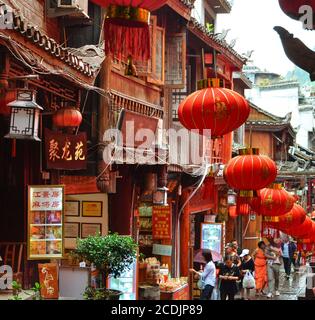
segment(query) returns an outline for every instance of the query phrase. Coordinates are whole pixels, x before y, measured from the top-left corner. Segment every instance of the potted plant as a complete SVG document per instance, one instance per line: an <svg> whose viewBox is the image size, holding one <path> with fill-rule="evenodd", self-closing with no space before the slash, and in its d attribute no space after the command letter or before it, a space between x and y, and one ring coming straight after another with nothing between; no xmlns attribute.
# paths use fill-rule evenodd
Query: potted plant
<svg viewBox="0 0 315 320"><path fill-rule="evenodd" d="M100 276L100 281L99 288L88 287L85 292L84 297L89 300L118 300L122 293L123 292L106 288L106 284L109 277L112 276L116 278L120 276L123 272L127 271L136 258L137 250L137 245L131 237L118 235L117 233L110 233L104 237L99 234L94 236L90 236L84 239L78 239L77 243L77 247L73 252L75 256L94 265L98 271Z"/></svg>

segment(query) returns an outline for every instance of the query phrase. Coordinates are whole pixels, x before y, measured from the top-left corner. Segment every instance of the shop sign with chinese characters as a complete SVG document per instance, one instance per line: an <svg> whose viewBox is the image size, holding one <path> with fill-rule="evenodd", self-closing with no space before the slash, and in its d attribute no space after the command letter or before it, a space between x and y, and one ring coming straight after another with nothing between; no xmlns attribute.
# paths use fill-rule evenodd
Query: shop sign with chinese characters
<svg viewBox="0 0 315 320"><path fill-rule="evenodd" d="M170 206L155 206L153 207L152 218L152 235L153 239L163 239L167 240L171 239L171 210Z"/></svg>
<svg viewBox="0 0 315 320"><path fill-rule="evenodd" d="M28 245L27 249L28 253L28 259L32 260L51 259L58 259L63 258L64 246L63 240L64 236L63 224L64 208L64 185L34 185L28 187Z"/></svg>
<svg viewBox="0 0 315 320"><path fill-rule="evenodd" d="M86 169L87 163L87 142L86 133L82 132L77 134L78 135L64 134L59 132L55 132L45 128L45 154L47 169L74 170L79 170Z"/></svg>
<svg viewBox="0 0 315 320"><path fill-rule="evenodd" d="M270 238L274 239L275 238L279 238L280 236L279 230L276 229L269 225L268 223L264 222L262 224L262 232L261 236L264 238Z"/></svg>
<svg viewBox="0 0 315 320"><path fill-rule="evenodd" d="M52 263L48 263L46 264L38 264L39 278L40 283L41 287L41 295L43 299L58 299L59 295L58 276L58 268L57 264Z"/></svg>

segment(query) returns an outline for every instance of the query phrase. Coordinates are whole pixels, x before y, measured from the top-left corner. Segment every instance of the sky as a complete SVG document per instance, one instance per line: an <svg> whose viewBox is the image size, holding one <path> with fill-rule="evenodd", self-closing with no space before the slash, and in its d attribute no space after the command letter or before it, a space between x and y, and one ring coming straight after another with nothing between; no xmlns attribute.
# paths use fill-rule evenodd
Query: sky
<svg viewBox="0 0 315 320"><path fill-rule="evenodd" d="M230 14L222 14L218 15L217 26L216 32L220 32L223 29L231 29L226 38L228 43L235 39L237 39L234 49L241 54L251 50L255 50L251 57L259 68L278 73L285 76L287 72L293 69L294 65L285 55L279 36L273 29L274 26L282 26L295 36L299 38L308 46L313 50L315 46L315 31L304 30L300 21L293 20L284 14L279 5L278 0L235 0Z"/></svg>

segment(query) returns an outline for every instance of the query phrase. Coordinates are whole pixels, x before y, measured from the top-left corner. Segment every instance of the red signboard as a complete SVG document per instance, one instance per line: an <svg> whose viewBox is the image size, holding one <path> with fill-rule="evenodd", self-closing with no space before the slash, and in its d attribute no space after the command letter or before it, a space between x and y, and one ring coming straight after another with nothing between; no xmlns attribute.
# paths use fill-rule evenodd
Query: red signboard
<svg viewBox="0 0 315 320"><path fill-rule="evenodd" d="M261 236L264 238L271 239L279 238L280 236L279 230L276 229L269 225L268 223L264 222L262 224L262 232Z"/></svg>
<svg viewBox="0 0 315 320"><path fill-rule="evenodd" d="M59 295L58 279L58 275L57 264L52 263L48 263L46 264L38 264L39 274L39 279L41 287L41 296L45 299L58 299Z"/></svg>
<svg viewBox="0 0 315 320"><path fill-rule="evenodd" d="M140 130L144 129L149 130L154 133L156 132L158 124L158 118L152 117L147 116L124 109L121 112L118 123L118 127L121 131L123 142L122 140L124 146L134 148L140 147L146 149L150 147L154 144L155 135L154 134L150 137L146 136L141 138Z"/></svg>
<svg viewBox="0 0 315 320"><path fill-rule="evenodd" d="M87 163L87 142L86 133L82 132L77 134L78 135L64 134L59 132L55 132L45 128L45 154L47 169L75 170L79 170L86 169Z"/></svg>
<svg viewBox="0 0 315 320"><path fill-rule="evenodd" d="M155 206L153 207L152 216L152 235L153 239L162 239L167 240L171 239L171 210L170 206Z"/></svg>

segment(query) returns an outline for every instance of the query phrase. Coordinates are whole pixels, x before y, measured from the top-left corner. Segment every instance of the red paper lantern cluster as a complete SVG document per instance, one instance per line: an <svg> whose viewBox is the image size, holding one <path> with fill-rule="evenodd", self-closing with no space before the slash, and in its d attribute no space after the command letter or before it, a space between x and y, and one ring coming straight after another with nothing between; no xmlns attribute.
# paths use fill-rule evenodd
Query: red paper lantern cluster
<svg viewBox="0 0 315 320"><path fill-rule="evenodd" d="M74 108L60 108L53 116L53 124L58 127L62 128L69 127L79 127L82 121L82 115L80 111Z"/></svg>
<svg viewBox="0 0 315 320"><path fill-rule="evenodd" d="M179 105L178 112L179 120L184 127L190 130L196 129L200 130L200 134L203 134L203 130L211 130L211 136L214 138L222 136L238 128L245 122L249 115L250 111L249 105L246 99L235 91L220 87L224 85L220 79L208 79L201 82L197 87L202 88L191 94Z"/></svg>
<svg viewBox="0 0 315 320"><path fill-rule="evenodd" d="M224 180L233 188L239 190L239 197L243 197L250 198L254 196L256 190L262 189L269 185L275 180L277 173L277 168L275 162L266 156L259 155L259 149L253 148L249 149L239 149L239 156L232 158L224 168Z"/></svg>
<svg viewBox="0 0 315 320"><path fill-rule="evenodd" d="M285 233L297 238L306 238L310 235L312 231L312 227L313 223L311 219L308 217L306 217L303 223L299 225L294 225L290 228L286 230L283 230Z"/></svg>
<svg viewBox="0 0 315 320"><path fill-rule="evenodd" d="M283 188L281 184L273 184L269 187L258 191L258 196L250 200L250 205L253 211L254 211L258 214L265 216L279 216L283 215L287 213L292 209L295 202L295 199Z"/></svg>
<svg viewBox="0 0 315 320"><path fill-rule="evenodd" d="M279 222L275 225L281 230L287 230L293 228L297 228L305 221L306 217L306 213L304 209L300 205L296 204L295 203L292 209L289 213L288 213L279 217Z"/></svg>

